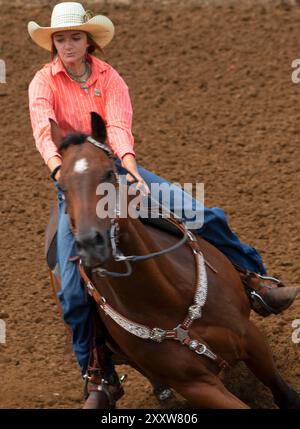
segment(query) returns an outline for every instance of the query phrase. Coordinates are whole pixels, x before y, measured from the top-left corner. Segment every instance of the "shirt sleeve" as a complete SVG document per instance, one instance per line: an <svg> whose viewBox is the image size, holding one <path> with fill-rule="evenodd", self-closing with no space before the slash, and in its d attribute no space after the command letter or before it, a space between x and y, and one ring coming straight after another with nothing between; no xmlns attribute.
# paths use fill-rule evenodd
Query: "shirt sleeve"
<svg viewBox="0 0 300 429"><path fill-rule="evenodd" d="M57 156L61 157L56 146L51 137L51 127L49 117L57 123L56 117L53 108L53 93L49 82L38 72L30 83L28 93L29 91L29 109L32 128L36 146L40 153L46 164L52 156Z"/></svg>
<svg viewBox="0 0 300 429"><path fill-rule="evenodd" d="M131 131L132 121L132 115L133 115L131 102L127 85L119 74L113 69L112 74L107 87L106 94L105 109L107 133L108 137L108 142L114 153L121 159L125 154L129 153L135 156L134 148L134 139Z"/></svg>

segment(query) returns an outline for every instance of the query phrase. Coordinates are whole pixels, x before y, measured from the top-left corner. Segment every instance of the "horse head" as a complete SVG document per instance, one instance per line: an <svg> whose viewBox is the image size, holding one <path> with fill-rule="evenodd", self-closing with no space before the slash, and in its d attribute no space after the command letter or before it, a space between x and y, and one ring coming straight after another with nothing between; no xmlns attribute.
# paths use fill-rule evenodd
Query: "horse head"
<svg viewBox="0 0 300 429"><path fill-rule="evenodd" d="M64 139L60 134L57 124L51 120L52 137L59 150L63 160L58 185L62 192L66 203L66 211L69 215L71 227L74 233L78 254L86 267L92 267L99 266L109 259L111 252L110 240L111 220L107 213L103 210L99 214L99 185L104 184L106 188L110 185L113 190L117 182L116 170L111 151L106 144L107 137L105 124L102 118L96 113L91 113L92 136L80 133L68 134Z"/></svg>

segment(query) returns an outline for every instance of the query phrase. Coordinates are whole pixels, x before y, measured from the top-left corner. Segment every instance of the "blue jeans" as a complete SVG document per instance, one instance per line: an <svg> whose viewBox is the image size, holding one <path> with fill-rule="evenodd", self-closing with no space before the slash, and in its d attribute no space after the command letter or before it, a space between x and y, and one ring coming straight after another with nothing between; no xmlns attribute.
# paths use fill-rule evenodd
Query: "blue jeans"
<svg viewBox="0 0 300 429"><path fill-rule="evenodd" d="M75 241L70 229L69 216L65 212L65 205L61 191L57 188L59 207L59 214L57 240L57 255L61 276L62 288L58 295L62 306L65 323L71 327L73 334L73 348L82 372L86 371L89 355L91 331L90 316L90 298L80 277L77 264L69 261L70 256L76 255ZM233 262L248 270L263 274L267 274L260 255L252 246L241 243L237 235L230 230L225 214L220 208L207 208L187 194L185 194L185 201L190 199L194 209L204 212L204 225L194 231L216 247ZM154 183L166 183L167 181L138 165L139 172L149 187ZM171 212L176 210L176 206L182 203L182 189L177 187L173 198L169 203ZM154 193L154 198L164 204L163 195ZM120 161L115 161L119 173L124 174Z"/></svg>
<svg viewBox="0 0 300 429"><path fill-rule="evenodd" d="M60 271L61 283L61 289L58 295L62 308L65 323L72 329L72 338L73 348L83 375L86 371L89 357L91 321L90 314L91 308L90 297L80 277L78 267L76 263L69 261L69 258L76 255L75 240L70 228L69 215L65 213L65 204L62 193L56 185L59 211L57 237L57 259Z"/></svg>

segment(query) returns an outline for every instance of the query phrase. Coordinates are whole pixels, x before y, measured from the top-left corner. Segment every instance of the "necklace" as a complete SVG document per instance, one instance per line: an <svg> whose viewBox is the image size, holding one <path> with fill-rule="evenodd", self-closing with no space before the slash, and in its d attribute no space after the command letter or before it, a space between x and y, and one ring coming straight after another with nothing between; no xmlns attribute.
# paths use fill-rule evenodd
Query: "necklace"
<svg viewBox="0 0 300 429"><path fill-rule="evenodd" d="M84 85L86 83L90 76L90 65L87 60L85 63L85 70L83 74L82 75L78 75L76 76L71 73L68 70L67 73L70 78L80 84L81 89L83 89L87 94L88 92L88 87ZM81 79L81 78L86 75L88 76L84 79Z"/></svg>
<svg viewBox="0 0 300 429"><path fill-rule="evenodd" d="M87 73L89 69L89 64L86 60L85 62L85 70L83 74L81 75L75 75L66 69L67 70L67 74L74 80L77 81Z"/></svg>

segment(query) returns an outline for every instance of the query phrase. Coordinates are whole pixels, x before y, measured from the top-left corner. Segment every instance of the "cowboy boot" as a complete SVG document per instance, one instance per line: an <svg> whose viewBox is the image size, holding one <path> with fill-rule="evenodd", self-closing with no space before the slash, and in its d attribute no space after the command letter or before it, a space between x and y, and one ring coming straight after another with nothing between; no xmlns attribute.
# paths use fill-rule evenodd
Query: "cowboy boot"
<svg viewBox="0 0 300 429"><path fill-rule="evenodd" d="M261 316L266 317L272 314L278 314L290 307L299 291L299 288L289 287L285 286L281 281L273 277L263 276L249 271L235 265L235 267L238 271L241 277L241 279L245 287L248 298L249 297L252 309ZM273 287L269 284L263 284L261 280L270 282L277 285L277 287Z"/></svg>

